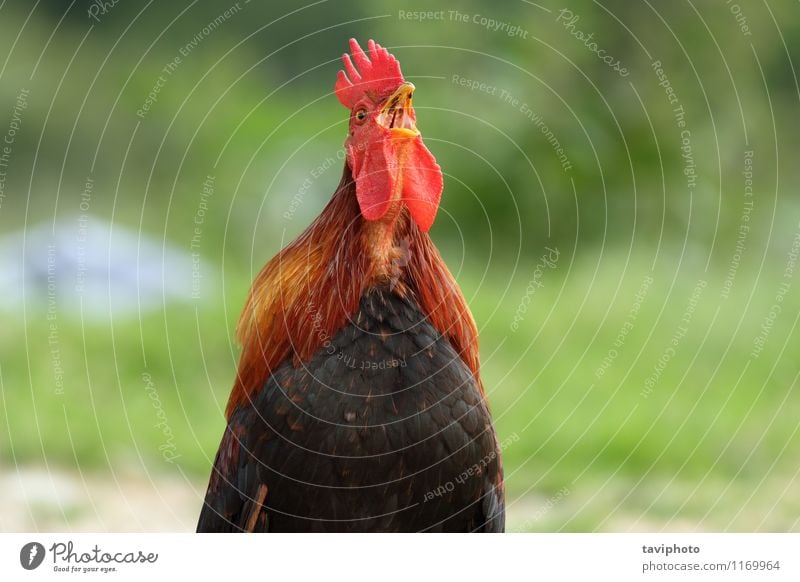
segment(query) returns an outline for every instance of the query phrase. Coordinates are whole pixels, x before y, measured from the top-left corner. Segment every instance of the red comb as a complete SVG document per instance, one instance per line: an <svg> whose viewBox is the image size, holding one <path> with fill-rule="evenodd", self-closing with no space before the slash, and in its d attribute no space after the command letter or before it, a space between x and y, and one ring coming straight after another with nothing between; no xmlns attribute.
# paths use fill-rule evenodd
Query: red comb
<svg viewBox="0 0 800 582"><path fill-rule="evenodd" d="M370 39L368 43L369 58L363 51L356 40L351 38L349 42L354 64L349 55L345 53L342 58L346 72L339 70L335 86L335 92L340 102L350 110L367 91L371 91L379 95L392 92L404 81L398 60L384 48Z"/></svg>

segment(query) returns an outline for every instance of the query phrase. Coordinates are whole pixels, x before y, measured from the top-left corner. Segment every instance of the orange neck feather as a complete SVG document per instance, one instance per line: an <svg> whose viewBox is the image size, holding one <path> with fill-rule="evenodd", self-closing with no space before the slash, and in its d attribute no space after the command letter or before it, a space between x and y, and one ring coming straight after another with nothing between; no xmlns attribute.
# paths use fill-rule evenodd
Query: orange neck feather
<svg viewBox="0 0 800 582"><path fill-rule="evenodd" d="M226 409L226 417L238 406L246 404L263 385L270 373L291 356L295 365L307 361L339 331L357 311L361 297L371 287L394 282L391 286L398 295L411 294L437 330L445 336L473 373L480 386L477 329L463 296L429 236L418 228L398 202L380 221L367 221L361 216L350 171L346 164L342 179L330 202L308 229L266 264L254 281L237 328L237 336L243 347L236 380ZM396 260L402 247L408 248L401 260Z"/></svg>

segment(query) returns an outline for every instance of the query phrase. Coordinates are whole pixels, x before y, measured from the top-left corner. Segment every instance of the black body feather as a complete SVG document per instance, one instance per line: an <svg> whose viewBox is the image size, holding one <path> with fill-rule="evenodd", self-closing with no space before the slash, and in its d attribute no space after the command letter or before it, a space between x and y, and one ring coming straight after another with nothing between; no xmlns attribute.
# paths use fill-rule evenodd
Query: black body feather
<svg viewBox="0 0 800 582"><path fill-rule="evenodd" d="M402 298L387 289L373 289L363 296L358 311L347 326L328 339L310 361L295 368L290 359L276 370L248 405L235 408L224 433L197 528L200 532L268 531L275 532L364 532L471 531L498 532L504 530L504 505L499 451L490 415L473 375L445 338L430 325L412 298Z"/></svg>

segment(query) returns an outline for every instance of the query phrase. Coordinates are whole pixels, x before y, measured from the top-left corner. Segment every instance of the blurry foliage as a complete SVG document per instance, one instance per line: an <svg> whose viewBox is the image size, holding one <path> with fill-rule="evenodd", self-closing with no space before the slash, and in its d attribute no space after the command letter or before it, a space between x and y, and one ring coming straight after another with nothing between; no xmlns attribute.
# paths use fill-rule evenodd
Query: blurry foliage
<svg viewBox="0 0 800 582"><path fill-rule="evenodd" d="M450 18L448 4L403 5L387 2L249 3L202 40L168 80L131 145L120 203L139 209L147 177L129 169L154 166L145 210L162 217L165 196L178 206L191 198L225 142L231 140L217 172L222 176L241 178L247 209L237 203L232 216L246 221L253 205L293 149L310 139L317 151L301 150L291 161L291 172L269 196L279 208L291 199L301 176L342 142L345 114L329 91L348 37L375 37L393 49L418 87L417 105L421 127L449 177L443 207L454 216L436 225L446 238L454 237L456 226L502 245L534 249L549 241L571 244L578 230L581 242L609 239L626 242L634 235L652 245L665 235L709 245L715 232L705 224L689 229L690 206L683 176L679 135L670 106L650 64L659 59L686 112L699 178L690 208L719 217L720 236L731 237L741 208L728 197L742 186L736 182L745 148L744 125L761 169L776 165L773 143L776 136L782 151L797 151L797 133L781 123L773 137L772 117L786 120L797 108L797 87L788 58L798 61L799 24L781 17L782 6L774 7L792 56L775 37L773 19L764 9L745 12L752 36L744 37L726 7L614 2L575 2L567 7L580 19L574 24L632 71L623 79L556 21L559 7L548 13L523 2L502 4L473 0L457 7L462 14L484 15L527 31L525 40ZM147 7L121 0L95 23L85 12L92 2L76 2L52 37L33 82L27 80L31 68L68 3L52 1L30 18L4 77L2 100L4 112L20 86L31 86L34 115L27 116L24 146L16 151L18 165L30 164L48 108L48 128L40 147L33 195L48 199L59 184L47 170L62 166L67 139L75 128L62 188L82 183L94 154L93 148L105 130L95 170L101 180L115 185L139 109L165 64L230 5L180 2ZM520 110L498 97L504 89L542 118L568 154L573 169L565 173L545 135ZM2 45L6 54L26 16L26 6L13 2L4 9ZM444 20L419 22L398 18L400 10L444 10ZM451 81L453 74L497 87L497 96L469 90ZM783 184L796 178L796 168L787 163L776 169ZM767 193L774 185L774 172L762 171L758 188ZM336 179L324 180L314 191L315 200L324 200ZM12 221L14 212L5 212L0 220ZM95 26L75 53L90 24ZM175 168L187 154L176 181Z"/></svg>

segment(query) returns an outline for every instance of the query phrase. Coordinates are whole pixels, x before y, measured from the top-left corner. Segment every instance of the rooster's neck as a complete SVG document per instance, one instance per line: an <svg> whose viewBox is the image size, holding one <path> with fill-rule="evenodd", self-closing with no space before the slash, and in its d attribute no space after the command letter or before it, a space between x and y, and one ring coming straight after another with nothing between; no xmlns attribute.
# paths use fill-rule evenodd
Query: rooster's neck
<svg viewBox="0 0 800 582"><path fill-rule="evenodd" d="M403 279L405 274L404 268L410 261L409 216L407 211L397 199L390 207L388 212L381 219L361 222L361 234L360 239L363 250L369 261L367 280L364 282L366 287L378 287L387 285L400 295L404 294L406 289Z"/></svg>
<svg viewBox="0 0 800 582"><path fill-rule="evenodd" d="M272 371L290 357L296 366L307 361L330 341L357 311L361 297L373 287L385 287L399 296L410 294L437 330L444 335L478 379L478 345L475 324L456 283L428 235L417 227L399 200L380 220L368 221L361 216L352 176L346 165L344 174L335 194L321 214L304 233L266 264L255 280L237 328L237 334L243 348L236 381L228 404L227 413L248 402Z"/></svg>

